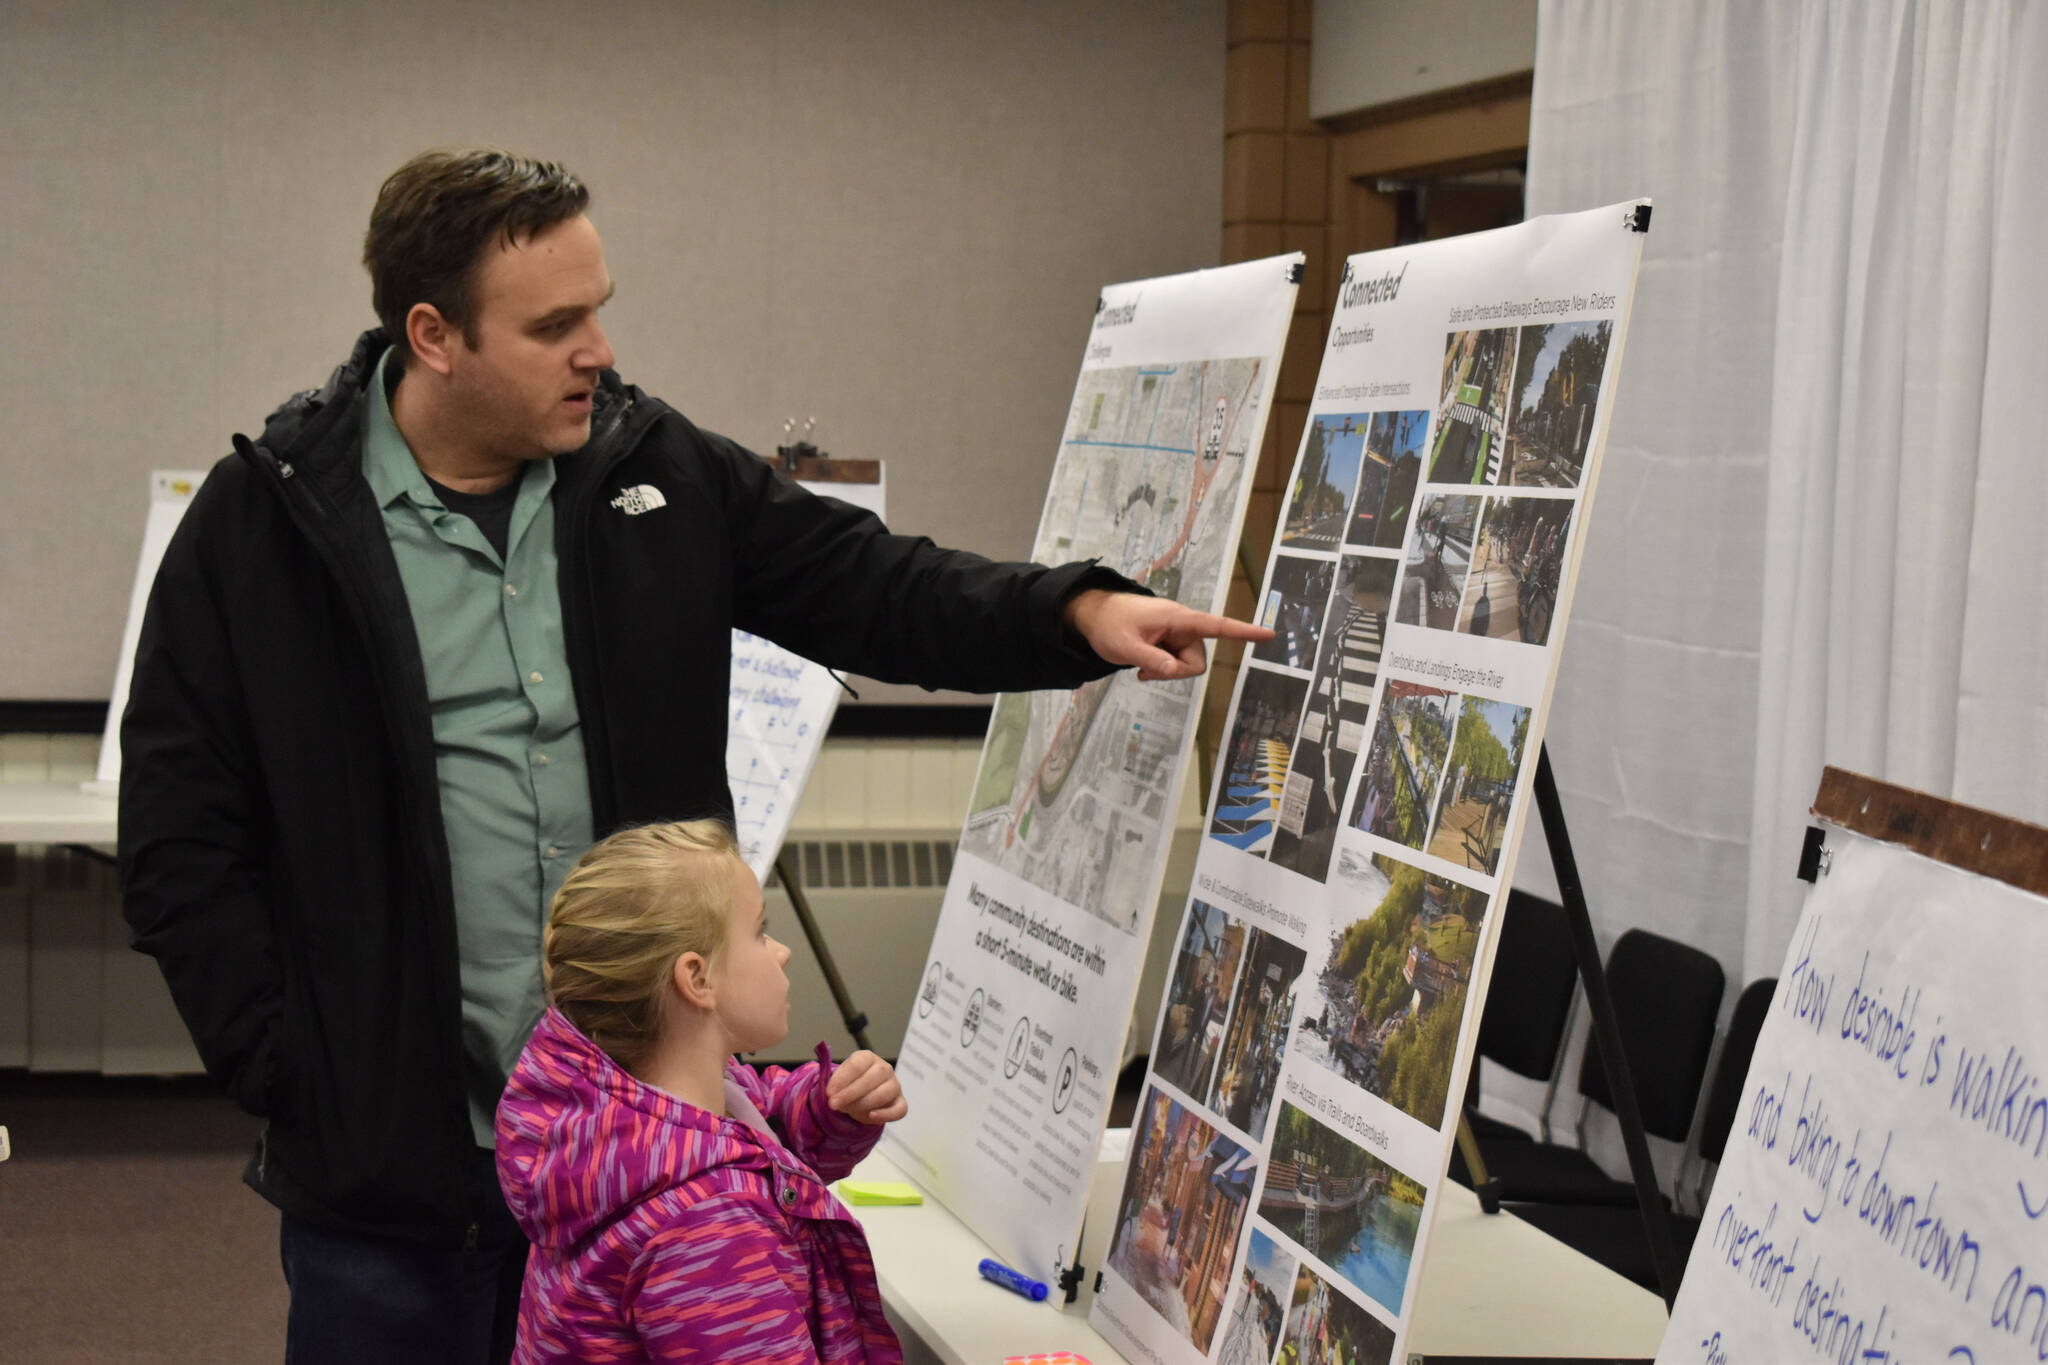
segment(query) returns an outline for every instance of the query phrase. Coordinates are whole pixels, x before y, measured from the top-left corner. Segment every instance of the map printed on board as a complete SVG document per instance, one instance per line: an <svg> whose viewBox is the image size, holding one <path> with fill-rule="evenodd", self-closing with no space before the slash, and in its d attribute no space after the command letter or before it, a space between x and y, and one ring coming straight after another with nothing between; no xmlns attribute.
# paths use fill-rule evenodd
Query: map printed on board
<svg viewBox="0 0 2048 1365"><path fill-rule="evenodd" d="M1542 730L1648 213L1631 204L1352 258L1346 267L1318 380L1258 600L1276 639L1247 653L1224 732L1189 904L1177 933L1092 1323L1128 1357L1170 1364L1398 1360L1476 1039L1476 1022Z"/></svg>
<svg viewBox="0 0 2048 1365"><path fill-rule="evenodd" d="M1006 693L996 705L959 847L1129 934L1148 910L1178 787L1179 762L1194 712L1195 680L1147 684L1122 671L1072 692ZM1257 398L1272 366L1256 358L1129 366L1082 372L1032 557L1043 564L1095 557L1162 596L1209 610L1215 583L1226 580L1252 451L1246 443L1263 418Z"/></svg>
<svg viewBox="0 0 2048 1365"><path fill-rule="evenodd" d="M1048 1282L1072 1259L1163 875L1203 679L1141 684L1128 670L1072 691L1005 695L997 702L948 887L898 1063L911 1112L885 1135L892 1156L1015 1267ZM1220 611L1303 259L1298 254L1104 290L1066 422L1033 554L1043 563L1095 558L1162 595L1205 611Z"/></svg>

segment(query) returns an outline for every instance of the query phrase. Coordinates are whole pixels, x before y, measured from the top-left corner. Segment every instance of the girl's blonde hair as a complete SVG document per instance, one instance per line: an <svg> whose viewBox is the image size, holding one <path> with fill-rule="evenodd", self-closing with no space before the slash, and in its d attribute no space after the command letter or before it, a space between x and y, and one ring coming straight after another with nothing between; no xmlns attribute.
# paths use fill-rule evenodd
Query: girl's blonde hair
<svg viewBox="0 0 2048 1365"><path fill-rule="evenodd" d="M733 871L744 867L732 829L717 819L647 825L618 831L590 848L578 861L554 897L543 942L543 979L550 1000L580 1031L628 1071L635 1071L651 1054L660 1036L671 971L679 956L694 951L713 964L725 946L734 892Z"/></svg>

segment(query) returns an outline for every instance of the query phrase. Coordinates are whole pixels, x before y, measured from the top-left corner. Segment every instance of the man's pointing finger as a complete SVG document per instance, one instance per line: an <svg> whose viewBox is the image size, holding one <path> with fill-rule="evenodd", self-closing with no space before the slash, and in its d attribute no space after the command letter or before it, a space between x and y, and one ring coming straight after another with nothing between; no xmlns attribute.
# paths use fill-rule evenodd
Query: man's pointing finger
<svg viewBox="0 0 2048 1365"><path fill-rule="evenodd" d="M1183 629L1204 638L1216 638L1255 642L1263 642L1274 638L1274 630L1244 621L1202 612L1190 612L1182 622L1175 623Z"/></svg>

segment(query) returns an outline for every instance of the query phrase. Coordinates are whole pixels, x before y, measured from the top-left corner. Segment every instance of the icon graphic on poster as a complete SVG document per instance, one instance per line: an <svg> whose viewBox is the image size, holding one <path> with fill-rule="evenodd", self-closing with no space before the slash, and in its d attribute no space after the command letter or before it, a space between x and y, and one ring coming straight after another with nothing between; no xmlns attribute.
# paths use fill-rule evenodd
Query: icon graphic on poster
<svg viewBox="0 0 2048 1365"><path fill-rule="evenodd" d="M1012 1030L1006 1050L1003 1067L1005 1079L1014 1078L1023 1066L1026 1056L1030 1031L1030 1020L1028 1016L1021 1016Z"/></svg>
<svg viewBox="0 0 2048 1365"><path fill-rule="evenodd" d="M962 1021L960 1043L963 1048L969 1046L978 1034L983 1011L984 993L982 988L977 987L970 995Z"/></svg>
<svg viewBox="0 0 2048 1365"><path fill-rule="evenodd" d="M1069 1047L1064 1054L1057 1077L1052 1104L1055 1113L1063 1113L1071 1100L1077 1071L1077 1054L1075 1048Z"/></svg>
<svg viewBox="0 0 2048 1365"><path fill-rule="evenodd" d="M935 959L930 965L919 993L916 1007L918 1018L928 1017L936 1005L943 973L942 964Z"/></svg>

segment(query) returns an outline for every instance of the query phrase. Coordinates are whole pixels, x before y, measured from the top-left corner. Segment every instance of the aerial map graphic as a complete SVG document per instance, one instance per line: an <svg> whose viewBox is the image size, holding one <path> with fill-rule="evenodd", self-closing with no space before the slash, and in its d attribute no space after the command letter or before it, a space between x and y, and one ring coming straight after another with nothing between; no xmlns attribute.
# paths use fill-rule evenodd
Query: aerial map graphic
<svg viewBox="0 0 2048 1365"><path fill-rule="evenodd" d="M1197 680L1141 684L1127 670L1072 691L1005 694L995 707L960 846L1128 933L1140 920L1172 816L1167 799L1194 710ZM1160 595L1209 611L1225 578L1251 440L1256 435L1262 361L1229 359L1094 370L1081 374L1033 553L1040 563L1095 557Z"/></svg>

